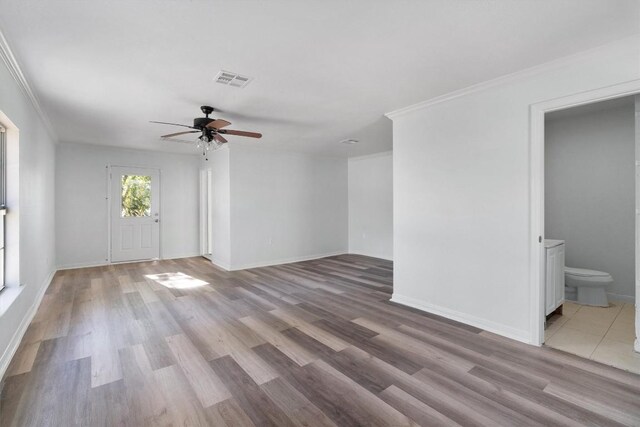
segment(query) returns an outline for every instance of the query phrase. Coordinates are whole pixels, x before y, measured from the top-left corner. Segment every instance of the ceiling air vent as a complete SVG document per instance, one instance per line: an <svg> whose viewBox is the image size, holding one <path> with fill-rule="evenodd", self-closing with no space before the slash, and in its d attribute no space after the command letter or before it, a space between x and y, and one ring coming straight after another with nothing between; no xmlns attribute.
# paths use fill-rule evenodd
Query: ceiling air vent
<svg viewBox="0 0 640 427"><path fill-rule="evenodd" d="M245 87L252 79L250 77L244 76L232 72L221 70L215 78L215 82L222 84L241 88Z"/></svg>

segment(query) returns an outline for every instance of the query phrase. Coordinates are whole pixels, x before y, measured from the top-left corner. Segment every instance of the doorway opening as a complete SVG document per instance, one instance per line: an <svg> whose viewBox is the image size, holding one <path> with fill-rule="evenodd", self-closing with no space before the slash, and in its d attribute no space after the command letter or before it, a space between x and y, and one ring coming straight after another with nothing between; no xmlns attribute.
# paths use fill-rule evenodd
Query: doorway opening
<svg viewBox="0 0 640 427"><path fill-rule="evenodd" d="M134 167L111 166L110 171L110 192L111 196L110 211L110 257L112 263L154 259L158 259L160 254L159 237L160 207L160 171L157 169Z"/></svg>
<svg viewBox="0 0 640 427"><path fill-rule="evenodd" d="M3 256L2 262L4 271L2 273L3 277L2 284L15 291L19 289L20 279L20 202L19 198L20 192L19 184L20 180L19 165L19 130L11 120L0 110L0 140L4 139L3 158L0 167L1 178L4 182L3 206L0 206L0 224L3 223L1 240Z"/></svg>
<svg viewBox="0 0 640 427"><path fill-rule="evenodd" d="M640 198L636 196L640 191L640 94L640 81L555 100L532 106L532 232L538 234L532 252L533 327L539 330L538 343L640 374L640 357L637 334L640 329L635 301L640 282L637 268L638 260Z"/></svg>
<svg viewBox="0 0 640 427"><path fill-rule="evenodd" d="M202 169L200 172L200 254L211 261L213 256L212 216L211 214L212 210L213 196L212 173L212 169Z"/></svg>

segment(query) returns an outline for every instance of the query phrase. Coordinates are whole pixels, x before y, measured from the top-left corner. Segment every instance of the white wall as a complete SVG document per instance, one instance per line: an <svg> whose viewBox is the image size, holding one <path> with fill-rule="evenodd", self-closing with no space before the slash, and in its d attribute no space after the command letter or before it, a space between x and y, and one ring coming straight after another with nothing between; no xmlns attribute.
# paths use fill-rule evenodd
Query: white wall
<svg viewBox="0 0 640 427"><path fill-rule="evenodd" d="M608 289L610 297L633 302L635 294L635 143L634 103L628 105L553 119L551 115L545 122L545 237L566 240L566 265L608 272L614 277L614 284Z"/></svg>
<svg viewBox="0 0 640 427"><path fill-rule="evenodd" d="M199 205L199 156L124 149L113 147L66 143L57 145L56 156L56 242L57 263L60 268L101 264L107 263L108 255L107 165L153 167L161 169L161 196L160 249L162 259L199 255L199 223L198 219Z"/></svg>
<svg viewBox="0 0 640 427"><path fill-rule="evenodd" d="M281 263L348 252L347 159L317 156L237 144L230 146L231 188L231 269L240 269L255 266Z"/></svg>
<svg viewBox="0 0 640 427"><path fill-rule="evenodd" d="M636 94L635 99L635 145L636 149L635 153L636 167L636 219L635 232L636 236L640 236L640 172L640 94ZM636 237L635 252L636 284L635 293L636 296L640 295L640 238ZM640 305L636 300L635 325L635 334L636 338L634 342L634 350L640 354L640 341L639 337L640 333Z"/></svg>
<svg viewBox="0 0 640 427"><path fill-rule="evenodd" d="M348 163L349 253L365 255L389 260L393 259L393 162L392 151L372 155L349 158Z"/></svg>
<svg viewBox="0 0 640 427"><path fill-rule="evenodd" d="M228 270L230 269L231 263L231 205L230 180L229 147L227 145L209 154L209 161L203 161L203 168L212 169L212 198L211 211L212 261L216 264Z"/></svg>
<svg viewBox="0 0 640 427"><path fill-rule="evenodd" d="M0 376L3 374L9 360L27 326L44 290L48 284L55 269L55 256L54 213L52 208L55 198L54 177L55 159L54 142L30 101L24 94L4 63L0 62L0 115L7 117L19 130L19 210L14 205L9 216L19 215L19 221L10 221L14 224L19 223L19 275L13 274L9 277L8 287L0 295ZM6 250L10 252L16 248L8 246Z"/></svg>
<svg viewBox="0 0 640 427"><path fill-rule="evenodd" d="M533 342L529 257L532 244L530 201L529 107L534 103L640 78L639 39L633 38L488 84L388 115L394 120L394 300L527 342Z"/></svg>

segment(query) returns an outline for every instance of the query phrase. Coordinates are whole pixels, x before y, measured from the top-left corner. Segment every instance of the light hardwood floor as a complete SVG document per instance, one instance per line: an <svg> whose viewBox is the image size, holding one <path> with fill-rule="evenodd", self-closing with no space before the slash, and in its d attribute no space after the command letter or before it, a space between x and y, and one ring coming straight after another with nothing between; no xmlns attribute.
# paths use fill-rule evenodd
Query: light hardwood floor
<svg viewBox="0 0 640 427"><path fill-rule="evenodd" d="M202 257L61 271L55 277L5 377L0 403L0 426L114 426L173 425L252 426L448 425L517 426L640 425L640 376L547 348L535 348L442 318L389 303L392 286L392 262L346 254L314 261L228 273L215 268Z"/></svg>

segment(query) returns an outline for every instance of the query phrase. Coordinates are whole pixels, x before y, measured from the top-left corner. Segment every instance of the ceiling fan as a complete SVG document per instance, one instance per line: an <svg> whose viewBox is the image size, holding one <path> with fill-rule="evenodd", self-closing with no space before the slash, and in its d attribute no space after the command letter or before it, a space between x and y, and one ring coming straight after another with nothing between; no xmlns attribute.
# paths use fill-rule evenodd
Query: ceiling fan
<svg viewBox="0 0 640 427"><path fill-rule="evenodd" d="M202 149L205 156L209 150L215 149L228 141L222 135L230 135L254 138L261 138L262 134L259 133L227 129L222 129L232 124L224 119L215 119L208 117L215 109L209 106L201 106L201 110L206 116L194 118L193 125L194 126L156 121L151 121L151 123L165 124L169 125L185 127L193 130L178 132L160 136L165 139L181 135L201 133L195 142L197 143L197 147Z"/></svg>

